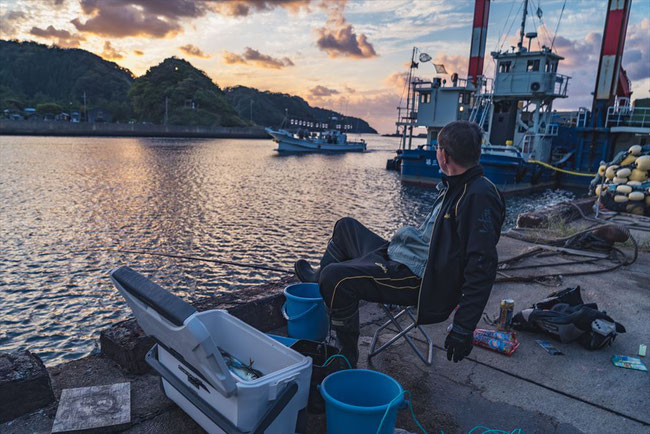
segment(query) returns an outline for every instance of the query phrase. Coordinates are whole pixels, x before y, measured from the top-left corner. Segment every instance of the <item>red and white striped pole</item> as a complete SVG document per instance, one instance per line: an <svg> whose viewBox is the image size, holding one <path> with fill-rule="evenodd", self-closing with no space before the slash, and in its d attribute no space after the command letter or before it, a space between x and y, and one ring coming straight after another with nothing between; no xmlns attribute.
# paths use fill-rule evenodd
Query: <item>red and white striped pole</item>
<svg viewBox="0 0 650 434"><path fill-rule="evenodd" d="M482 75L483 71L485 51L487 34L490 4L490 0L475 0L475 4L473 26L468 73L468 79L475 87L476 85L478 76Z"/></svg>
<svg viewBox="0 0 650 434"><path fill-rule="evenodd" d="M598 111L606 110L607 106L611 105L616 94L619 78L627 28L631 6L631 0L609 0L601 51L592 111L594 114Z"/></svg>

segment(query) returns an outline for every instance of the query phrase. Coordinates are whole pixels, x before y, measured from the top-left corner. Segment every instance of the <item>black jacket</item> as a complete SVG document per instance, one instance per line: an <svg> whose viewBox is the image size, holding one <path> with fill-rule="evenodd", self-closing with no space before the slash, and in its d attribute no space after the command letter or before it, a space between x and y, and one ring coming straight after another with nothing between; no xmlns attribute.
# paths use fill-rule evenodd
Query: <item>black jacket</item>
<svg viewBox="0 0 650 434"><path fill-rule="evenodd" d="M428 259L419 293L417 323L422 324L437 323L446 320L457 305L458 309L454 317L454 330L464 334L472 333L480 319L489 297L495 279L498 260L496 245L499 239L502 225L505 218L505 203L502 195L493 183L483 176L483 171L480 166L476 166L459 175L453 176L443 176L439 186L440 194L436 201L443 201L435 222L429 249Z"/></svg>

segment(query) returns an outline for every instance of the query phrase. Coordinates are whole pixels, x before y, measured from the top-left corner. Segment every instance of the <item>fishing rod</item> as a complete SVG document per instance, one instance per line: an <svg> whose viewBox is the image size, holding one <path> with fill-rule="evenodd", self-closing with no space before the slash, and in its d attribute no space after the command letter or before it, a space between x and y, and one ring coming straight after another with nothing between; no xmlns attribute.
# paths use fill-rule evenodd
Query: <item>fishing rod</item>
<svg viewBox="0 0 650 434"><path fill-rule="evenodd" d="M85 253L95 251L109 251L126 254L136 254L160 257L175 258L177 259L190 260L215 263L240 267L257 269L271 271L288 274L295 274L294 270L289 270L272 267L260 264L250 264L232 261L206 258L185 255L165 253L154 252L142 250L110 249L99 249L95 250L86 250L77 253Z"/></svg>

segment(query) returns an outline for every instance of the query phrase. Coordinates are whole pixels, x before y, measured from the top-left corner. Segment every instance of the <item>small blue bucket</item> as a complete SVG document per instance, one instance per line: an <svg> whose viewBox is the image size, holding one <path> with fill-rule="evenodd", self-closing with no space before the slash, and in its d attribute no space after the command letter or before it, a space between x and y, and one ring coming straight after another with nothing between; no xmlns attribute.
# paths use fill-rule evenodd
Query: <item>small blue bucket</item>
<svg viewBox="0 0 650 434"><path fill-rule="evenodd" d="M328 330L328 318L324 302L319 291L319 287L317 283L300 283L287 286L284 291L286 301L282 308L282 313L287 321L287 329L289 337L300 339L304 339L318 341L322 341L326 338Z"/></svg>
<svg viewBox="0 0 650 434"><path fill-rule="evenodd" d="M380 372L360 369L339 371L327 376L320 386L320 392L325 401L327 429L327 433L360 434L374 434L378 432L382 434L390 434L394 432L398 409L402 407L404 400L402 386L391 377Z"/></svg>

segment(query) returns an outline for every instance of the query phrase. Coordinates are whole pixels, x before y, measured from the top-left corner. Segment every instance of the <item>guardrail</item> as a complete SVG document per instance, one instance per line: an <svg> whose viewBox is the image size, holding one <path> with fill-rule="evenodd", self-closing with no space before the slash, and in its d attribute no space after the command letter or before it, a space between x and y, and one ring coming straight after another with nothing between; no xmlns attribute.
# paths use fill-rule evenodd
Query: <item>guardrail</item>
<svg viewBox="0 0 650 434"><path fill-rule="evenodd" d="M650 128L650 107L639 107L635 108L627 106L612 106L607 109L606 127L627 127Z"/></svg>

